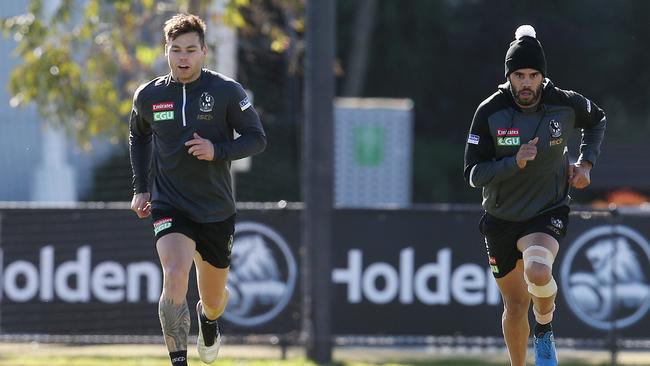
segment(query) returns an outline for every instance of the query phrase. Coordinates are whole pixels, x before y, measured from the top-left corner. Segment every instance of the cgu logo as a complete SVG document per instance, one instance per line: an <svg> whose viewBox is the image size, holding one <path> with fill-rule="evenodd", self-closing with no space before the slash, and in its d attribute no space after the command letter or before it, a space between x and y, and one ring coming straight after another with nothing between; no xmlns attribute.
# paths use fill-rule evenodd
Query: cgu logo
<svg viewBox="0 0 650 366"><path fill-rule="evenodd" d="M154 121L173 120L174 118L174 111L163 111L159 112L155 112L153 115L153 117Z"/></svg>
<svg viewBox="0 0 650 366"><path fill-rule="evenodd" d="M490 270L476 264L470 263L462 264L452 271L452 251L448 248L441 248L437 254L437 262L426 263L415 269L414 259L415 251L411 247L400 250L398 269L386 262L371 263L364 270L363 261L363 252L358 249L348 250L348 268L337 268L332 271L332 281L337 284L343 284L347 286L347 301L351 303L360 303L364 297L370 302L376 304L383 304L398 300L403 304L411 304L417 301L429 305L445 305L450 304L452 299L461 304L471 306L484 304L495 305L501 303L498 288ZM380 278L385 285L381 288L376 285ZM435 290L428 286L432 280L435 284Z"/></svg>
<svg viewBox="0 0 650 366"><path fill-rule="evenodd" d="M161 274L158 266L150 262L143 262L131 263L124 266L120 263L113 261L104 261L91 266L92 249L87 245L78 248L75 259L67 261L55 266L55 246L45 246L39 250L39 265L23 260L19 260L9 263L3 268L3 253L0 249L0 296L5 295L9 300L20 303L38 299L45 302L51 301L57 298L67 303L85 303L90 302L92 297L104 303L117 303L126 301L132 303L141 302L141 280L144 279L147 288L145 300L150 303L157 303L161 292Z"/></svg>
<svg viewBox="0 0 650 366"><path fill-rule="evenodd" d="M516 146L520 145L520 137L498 137L497 140L497 144L500 146Z"/></svg>

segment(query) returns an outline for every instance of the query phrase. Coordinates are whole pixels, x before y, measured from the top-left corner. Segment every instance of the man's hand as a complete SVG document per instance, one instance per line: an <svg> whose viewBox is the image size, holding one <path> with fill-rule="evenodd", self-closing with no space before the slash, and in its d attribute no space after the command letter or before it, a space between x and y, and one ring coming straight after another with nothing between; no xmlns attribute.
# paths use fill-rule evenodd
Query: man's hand
<svg viewBox="0 0 650 366"><path fill-rule="evenodd" d="M531 140L526 144L521 145L519 150L516 155L516 162L520 169L523 169L526 165L528 161L532 161L536 158L537 150L536 144L538 143L540 137L536 137L532 140Z"/></svg>
<svg viewBox="0 0 650 366"><path fill-rule="evenodd" d="M149 202L150 198L150 193L146 192L142 193L138 193L134 194L131 203L131 210L135 212L139 218L144 218L148 217L151 213L151 203Z"/></svg>
<svg viewBox="0 0 650 366"><path fill-rule="evenodd" d="M569 170L568 179L571 186L578 189L582 189L586 187L590 184L590 171L592 168L592 164L587 161L580 161L576 163L569 165Z"/></svg>
<svg viewBox="0 0 650 366"><path fill-rule="evenodd" d="M211 141L200 136L195 132L193 135L194 138L186 142L184 146L190 146L187 153L191 154L200 160L212 161L214 158L214 147Z"/></svg>

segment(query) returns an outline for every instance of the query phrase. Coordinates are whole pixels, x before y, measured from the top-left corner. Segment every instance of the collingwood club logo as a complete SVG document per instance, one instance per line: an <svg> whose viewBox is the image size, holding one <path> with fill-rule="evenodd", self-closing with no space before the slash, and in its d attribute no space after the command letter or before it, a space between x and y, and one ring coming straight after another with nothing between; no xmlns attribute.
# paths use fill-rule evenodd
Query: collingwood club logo
<svg viewBox="0 0 650 366"><path fill-rule="evenodd" d="M555 218L551 218L551 222L554 227L558 229L562 229L564 225L563 224L562 220L560 219Z"/></svg>
<svg viewBox="0 0 650 366"><path fill-rule="evenodd" d="M597 329L606 330L612 329L614 324L619 328L629 327L643 318L650 307L650 246L646 238L630 227L620 226L599 226L584 233L572 243L561 265L562 290L571 310L585 323Z"/></svg>
<svg viewBox="0 0 650 366"><path fill-rule="evenodd" d="M287 243L279 234L269 227L258 223L248 222L243 222L236 225L228 285L230 292L229 304L223 316L227 320L240 326L254 326L266 323L274 318L284 309L291 299L295 287L297 276L297 266L293 255Z"/></svg>
<svg viewBox="0 0 650 366"><path fill-rule="evenodd" d="M200 111L206 113L211 112L213 108L214 104L214 99L212 95L211 95L207 92L203 92L200 98Z"/></svg>
<svg viewBox="0 0 650 366"><path fill-rule="evenodd" d="M550 121L549 126L550 133L552 138L557 138L561 136L562 134L562 127L559 121L553 120Z"/></svg>

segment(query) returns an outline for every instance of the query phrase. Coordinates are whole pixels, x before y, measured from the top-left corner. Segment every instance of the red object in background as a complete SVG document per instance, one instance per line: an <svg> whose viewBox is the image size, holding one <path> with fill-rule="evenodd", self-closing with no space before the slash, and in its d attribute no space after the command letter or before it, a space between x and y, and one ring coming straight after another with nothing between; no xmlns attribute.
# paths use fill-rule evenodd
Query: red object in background
<svg viewBox="0 0 650 366"><path fill-rule="evenodd" d="M612 192L608 196L608 202L613 203L617 205L640 205L644 203L648 203L650 200L647 196L627 188L623 188Z"/></svg>

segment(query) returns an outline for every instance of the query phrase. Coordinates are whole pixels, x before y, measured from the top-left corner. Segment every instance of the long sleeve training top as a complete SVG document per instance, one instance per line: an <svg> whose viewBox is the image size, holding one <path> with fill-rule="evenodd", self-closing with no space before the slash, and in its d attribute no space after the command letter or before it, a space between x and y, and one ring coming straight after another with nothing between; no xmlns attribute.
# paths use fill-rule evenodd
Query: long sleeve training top
<svg viewBox="0 0 650 366"><path fill-rule="evenodd" d="M215 72L203 69L198 80L185 84L174 81L170 74L162 76L140 86L135 92L129 127L130 158L133 171L133 193L151 192L152 208L178 209L195 222L210 222L223 221L236 212L230 173L230 162L262 152L266 146L266 136L258 115L240 84L235 81ZM195 132L212 142L214 147L214 159L210 161L200 160L188 153L186 142L192 139ZM235 140L234 131L241 135Z"/></svg>

